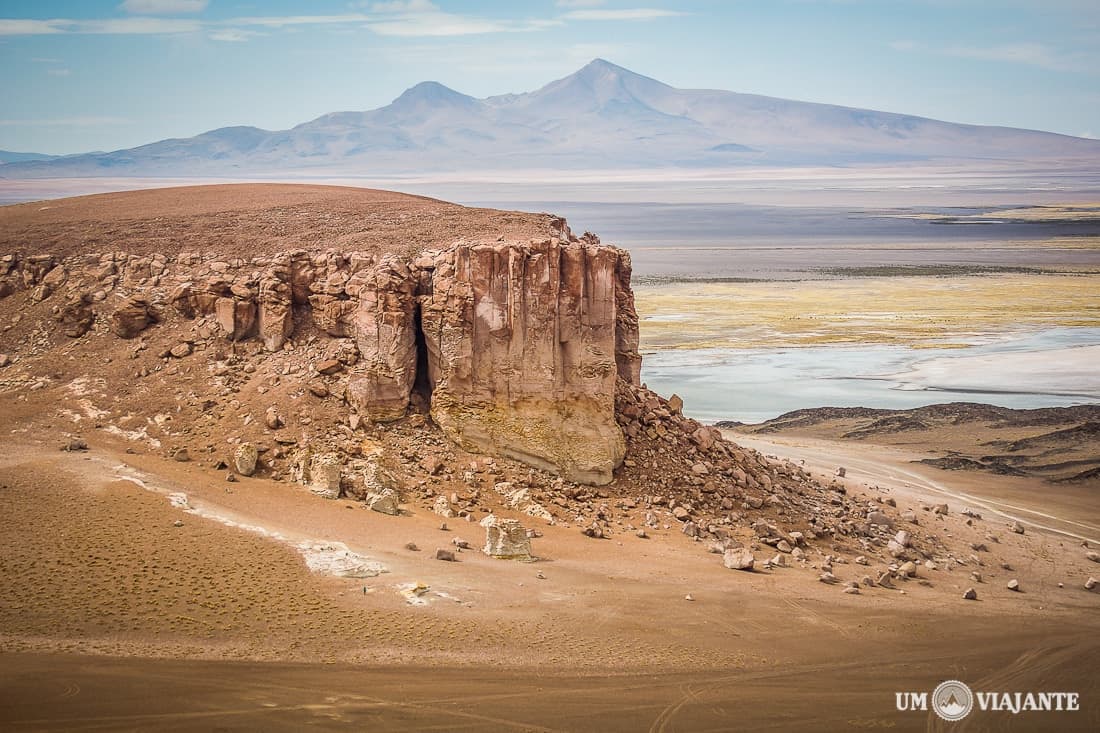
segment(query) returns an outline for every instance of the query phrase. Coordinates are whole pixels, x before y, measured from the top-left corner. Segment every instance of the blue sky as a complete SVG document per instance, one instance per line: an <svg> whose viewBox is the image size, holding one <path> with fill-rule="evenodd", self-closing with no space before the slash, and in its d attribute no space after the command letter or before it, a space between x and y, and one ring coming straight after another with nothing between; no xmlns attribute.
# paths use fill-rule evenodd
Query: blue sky
<svg viewBox="0 0 1100 733"><path fill-rule="evenodd" d="M532 90L599 57L679 87L721 89L922 115L950 121L1023 127L1100 137L1100 3L1095 0L996 1L960 0L537 0L529 2L433 0L324 1L245 0L4 0L0 5L0 149L54 153L111 150L239 123L280 130L335 110L366 110L386 104L416 82L433 79L475 97Z"/></svg>

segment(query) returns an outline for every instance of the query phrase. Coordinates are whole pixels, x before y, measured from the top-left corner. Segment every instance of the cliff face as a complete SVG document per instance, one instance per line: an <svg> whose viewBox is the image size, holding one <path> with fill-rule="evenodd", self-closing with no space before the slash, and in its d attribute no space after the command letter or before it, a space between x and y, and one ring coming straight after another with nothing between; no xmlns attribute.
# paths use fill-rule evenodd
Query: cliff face
<svg viewBox="0 0 1100 733"><path fill-rule="evenodd" d="M4 255L0 262L0 297L28 288L32 302L54 301L53 317L66 337L79 338L103 322L120 338L132 338L149 328L170 328L174 319L197 321L197 335L232 342L260 343L270 353L294 347L294 342L320 337L331 341L332 363L317 366L324 373L342 372L343 398L352 412L379 423L404 417L410 406L429 412L450 439L469 451L511 457L582 483L608 483L625 452L623 434L616 420L614 397L617 377L638 384L637 322L630 286L630 256L589 236L577 241L561 221L557 238L521 242L463 242L407 258L394 253L294 251L245 259L219 260L196 253L143 256L119 253L67 257Z"/></svg>
<svg viewBox="0 0 1100 733"><path fill-rule="evenodd" d="M616 344L623 343L623 360L636 353L637 341L619 338L619 300L617 290L622 278L629 279L629 258L624 252L589 242L555 240L521 245L459 245L433 260L427 291L421 298L421 319L429 379L432 388L431 415L449 437L466 449L508 456L545 469L557 469L575 482L607 484L626 451L622 435L614 417L614 394L618 369ZM623 315L624 323L636 318L632 312Z"/></svg>

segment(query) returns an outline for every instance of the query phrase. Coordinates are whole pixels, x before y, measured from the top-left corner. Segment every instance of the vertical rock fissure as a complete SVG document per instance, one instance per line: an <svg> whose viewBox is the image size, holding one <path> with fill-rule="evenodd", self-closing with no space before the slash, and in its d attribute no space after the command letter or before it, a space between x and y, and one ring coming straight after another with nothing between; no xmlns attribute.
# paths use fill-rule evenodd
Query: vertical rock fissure
<svg viewBox="0 0 1100 733"><path fill-rule="evenodd" d="M434 387L431 375L428 346L423 326L421 304L416 304L413 315L413 324L415 347L415 377L412 392L412 402L417 411L426 414L430 412L431 404L431 398Z"/></svg>

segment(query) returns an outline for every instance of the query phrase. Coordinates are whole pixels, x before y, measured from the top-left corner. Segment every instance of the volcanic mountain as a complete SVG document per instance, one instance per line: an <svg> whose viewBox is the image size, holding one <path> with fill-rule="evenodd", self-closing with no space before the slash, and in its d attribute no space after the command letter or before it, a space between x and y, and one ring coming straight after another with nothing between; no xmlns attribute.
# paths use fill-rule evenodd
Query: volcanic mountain
<svg viewBox="0 0 1100 733"><path fill-rule="evenodd" d="M468 170L561 169L760 166L841 165L911 161L1100 161L1100 141L1021 129L956 124L909 115L790 100L727 91L678 89L598 58L576 72L532 92L476 99L429 80L413 86L388 105L374 110L332 112L287 130L270 131L248 126L224 127L189 138L163 140L131 149L66 156L58 159L10 161L0 169L2 177L201 175L217 176L266 175L305 172L312 174L368 174Z"/></svg>

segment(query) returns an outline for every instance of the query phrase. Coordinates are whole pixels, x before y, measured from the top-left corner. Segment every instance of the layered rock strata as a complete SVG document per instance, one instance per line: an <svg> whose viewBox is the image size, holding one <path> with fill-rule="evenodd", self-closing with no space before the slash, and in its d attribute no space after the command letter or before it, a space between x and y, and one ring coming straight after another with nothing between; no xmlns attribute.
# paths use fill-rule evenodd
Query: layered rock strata
<svg viewBox="0 0 1100 733"><path fill-rule="evenodd" d="M429 414L449 438L466 450L514 458L581 483L604 484L624 458L625 442L615 415L615 380L639 383L638 324L630 288L630 258L624 251L600 244L595 236L573 237L562 220L555 238L522 242L461 242L408 257L387 253L294 250L277 255L221 260L196 254L137 256L122 252L68 257L3 255L0 259L0 297L30 289L32 302L55 301L52 311L60 333L75 339L100 330L128 340L176 319L193 320L198 336L232 343L259 342L269 352L293 347L293 341L321 337L331 340L332 359L315 368L325 375L346 371L342 396L352 413L379 423L402 418L411 405ZM318 491L331 492L331 480L321 480Z"/></svg>

